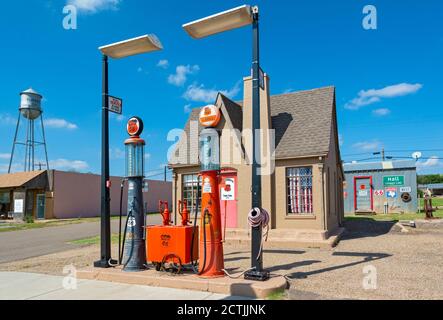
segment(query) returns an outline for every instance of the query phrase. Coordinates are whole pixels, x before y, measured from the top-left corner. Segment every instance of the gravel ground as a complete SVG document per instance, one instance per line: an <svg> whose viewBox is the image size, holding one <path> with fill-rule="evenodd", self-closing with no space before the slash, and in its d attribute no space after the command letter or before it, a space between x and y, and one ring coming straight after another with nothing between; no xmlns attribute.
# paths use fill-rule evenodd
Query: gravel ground
<svg viewBox="0 0 443 320"><path fill-rule="evenodd" d="M337 247L331 250L322 249L292 249L267 245L264 257L265 267L273 273L287 276L290 280L290 287L286 294L287 299L443 299L443 230L412 230L408 233L402 233L389 222L372 222L363 220L347 222L347 230L343 239ZM63 267L72 264L79 268L88 266L99 257L99 246L90 246L82 248L7 264L0 264L0 271L32 272L57 275L63 274ZM225 267L233 273L249 268L250 263L249 247L225 244ZM364 289L363 284L365 279L364 268L375 267L376 272L375 289ZM115 246L113 256L117 256Z"/></svg>

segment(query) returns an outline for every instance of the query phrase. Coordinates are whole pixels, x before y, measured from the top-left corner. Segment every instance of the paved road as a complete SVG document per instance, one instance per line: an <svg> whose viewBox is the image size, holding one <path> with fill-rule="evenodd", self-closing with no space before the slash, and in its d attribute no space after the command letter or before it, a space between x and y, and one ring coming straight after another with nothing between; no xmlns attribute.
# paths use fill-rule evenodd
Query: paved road
<svg viewBox="0 0 443 320"><path fill-rule="evenodd" d="M24 273L16 273L0 272L0 300L233 300L246 299L250 300L249 298L235 297L205 292L187 290L131 285L97 281L85 280L77 280L77 289L66 290L63 285L64 277Z"/></svg>
<svg viewBox="0 0 443 320"><path fill-rule="evenodd" d="M84 223L50 227L45 228L10 232L4 232L0 233L0 264L10 262L26 259L59 252L80 247L69 243L71 241L94 237L100 235L100 222L91 222L89 223ZM161 216L151 216L149 219L149 224L156 224L161 223ZM118 232L118 220L112 220L111 226L112 232Z"/></svg>

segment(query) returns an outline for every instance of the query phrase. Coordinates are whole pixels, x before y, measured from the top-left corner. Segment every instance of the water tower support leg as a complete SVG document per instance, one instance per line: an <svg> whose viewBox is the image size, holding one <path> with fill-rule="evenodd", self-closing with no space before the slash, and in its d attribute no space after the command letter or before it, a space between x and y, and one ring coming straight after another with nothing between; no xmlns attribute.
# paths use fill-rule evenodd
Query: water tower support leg
<svg viewBox="0 0 443 320"><path fill-rule="evenodd" d="M13 145L11 154L9 166L8 173L9 175L11 172L13 159L15 151L15 147L17 142L17 137L20 123L21 115L19 111L19 114L16 128Z"/></svg>

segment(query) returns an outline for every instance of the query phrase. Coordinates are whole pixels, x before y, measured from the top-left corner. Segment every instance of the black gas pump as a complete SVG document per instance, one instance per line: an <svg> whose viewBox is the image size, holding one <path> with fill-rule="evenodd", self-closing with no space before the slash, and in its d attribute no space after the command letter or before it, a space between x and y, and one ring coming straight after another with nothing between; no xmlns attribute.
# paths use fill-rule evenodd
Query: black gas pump
<svg viewBox="0 0 443 320"><path fill-rule="evenodd" d="M141 271L146 269L146 252L144 231L145 225L145 220L143 196L144 174L144 153L145 141L139 137L143 131L143 123L141 119L137 117L133 117L128 121L127 128L127 132L131 137L125 141L126 155L126 176L128 187L128 213L125 229L123 255L122 262L124 266L124 271L131 272Z"/></svg>

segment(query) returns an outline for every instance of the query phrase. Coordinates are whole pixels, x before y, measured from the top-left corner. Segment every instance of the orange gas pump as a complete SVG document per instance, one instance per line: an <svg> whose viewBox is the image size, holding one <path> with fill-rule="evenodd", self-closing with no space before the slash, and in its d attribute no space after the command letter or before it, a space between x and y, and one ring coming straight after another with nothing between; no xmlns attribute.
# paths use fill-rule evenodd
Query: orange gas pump
<svg viewBox="0 0 443 320"><path fill-rule="evenodd" d="M222 239L221 217L220 210L220 199L218 187L218 178L219 176L217 171L209 171L202 174L203 183L201 208L202 208L200 236L200 255L199 275L203 277L213 277L224 276L224 257Z"/></svg>
<svg viewBox="0 0 443 320"><path fill-rule="evenodd" d="M199 276L204 277L219 277L224 276L224 259L222 237L220 205L219 178L220 167L219 162L219 133L213 129L204 129L200 135L202 171L201 173L202 179L201 223L200 234L200 251Z"/></svg>
<svg viewBox="0 0 443 320"><path fill-rule="evenodd" d="M163 226L170 226L172 223L170 219L170 216L169 205L167 201L159 201L159 211L163 218Z"/></svg>

